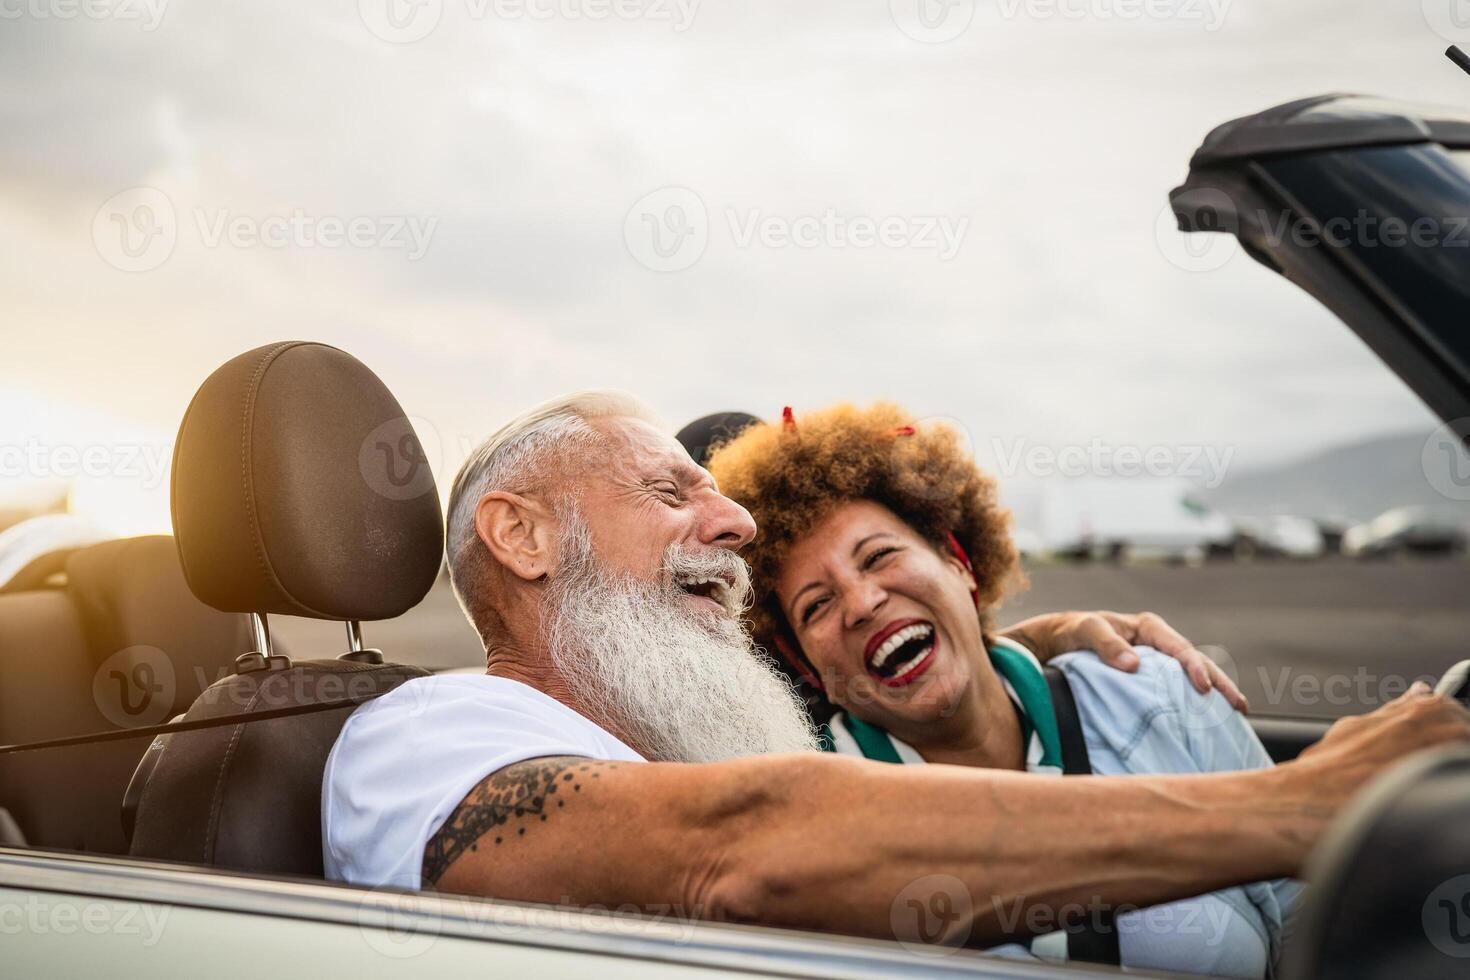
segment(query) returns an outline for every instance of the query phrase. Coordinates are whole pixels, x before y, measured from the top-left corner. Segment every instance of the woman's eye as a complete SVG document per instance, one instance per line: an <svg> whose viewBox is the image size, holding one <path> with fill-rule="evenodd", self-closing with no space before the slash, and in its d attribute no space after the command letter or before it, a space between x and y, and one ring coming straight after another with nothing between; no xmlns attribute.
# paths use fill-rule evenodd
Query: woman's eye
<svg viewBox="0 0 1470 980"><path fill-rule="evenodd" d="M826 597L815 600L806 606L802 614L802 621L803 625L809 622L814 614L827 602Z"/></svg>
<svg viewBox="0 0 1470 980"><path fill-rule="evenodd" d="M882 547L870 553L864 562L864 568L870 568L882 558L898 550L896 547Z"/></svg>

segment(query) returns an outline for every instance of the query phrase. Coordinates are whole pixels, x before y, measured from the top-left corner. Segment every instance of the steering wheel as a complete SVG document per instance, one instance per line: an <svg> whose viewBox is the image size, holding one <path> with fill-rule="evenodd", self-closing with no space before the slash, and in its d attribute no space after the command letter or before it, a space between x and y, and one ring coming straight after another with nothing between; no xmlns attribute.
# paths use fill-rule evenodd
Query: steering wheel
<svg viewBox="0 0 1470 980"><path fill-rule="evenodd" d="M1462 660L1450 668L1441 678L1435 688L1436 693L1449 696L1470 708L1470 660Z"/></svg>

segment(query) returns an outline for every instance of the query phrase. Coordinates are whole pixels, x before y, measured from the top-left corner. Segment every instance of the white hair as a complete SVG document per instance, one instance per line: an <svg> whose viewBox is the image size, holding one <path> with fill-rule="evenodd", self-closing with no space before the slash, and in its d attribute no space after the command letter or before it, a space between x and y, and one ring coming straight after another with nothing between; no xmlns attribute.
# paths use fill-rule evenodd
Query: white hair
<svg viewBox="0 0 1470 980"><path fill-rule="evenodd" d="M597 446L600 435L586 420L605 417L630 417L664 428L661 422L643 402L628 393L614 390L583 390L552 399L516 417L494 433L465 460L452 485L447 508L446 549L452 586L463 610L484 637L483 613L486 597L477 595L490 555L475 531L475 510L484 494L499 490L525 494L548 472L550 462L572 458L572 450Z"/></svg>

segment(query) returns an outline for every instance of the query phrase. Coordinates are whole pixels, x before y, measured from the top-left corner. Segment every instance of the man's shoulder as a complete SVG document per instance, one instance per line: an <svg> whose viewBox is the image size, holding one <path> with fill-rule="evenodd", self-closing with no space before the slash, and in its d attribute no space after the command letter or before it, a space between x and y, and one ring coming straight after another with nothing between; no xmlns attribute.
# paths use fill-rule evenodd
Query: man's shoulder
<svg viewBox="0 0 1470 980"><path fill-rule="evenodd" d="M418 860L428 839L476 783L492 773L532 758L570 756L623 761L643 761L641 756L604 729L543 692L517 681L481 675L453 674L415 679L357 709L348 719L332 748L323 776L322 804L324 857L329 877L364 883L418 886Z"/></svg>
<svg viewBox="0 0 1470 980"><path fill-rule="evenodd" d="M434 711L466 706L498 707L577 714L548 695L522 682L480 673L444 673L410 679L388 693L357 708L349 719L349 724L385 714L401 719L403 715L420 716Z"/></svg>
<svg viewBox="0 0 1470 980"><path fill-rule="evenodd" d="M1051 663L1063 671L1081 710L1101 723L1100 715L1130 726L1146 726L1161 715L1176 715L1192 719L1213 714L1217 710L1216 701L1227 712L1234 711L1217 692L1199 695L1177 660L1147 646L1134 646L1140 664L1135 672L1125 672L1105 664L1093 651L1078 651L1054 658Z"/></svg>
<svg viewBox="0 0 1470 980"><path fill-rule="evenodd" d="M587 751L630 752L617 738L591 720L551 696L520 681L483 674L438 674L409 680L387 694L356 709L345 724L337 741L338 751L350 751L388 739L400 747L423 743L426 751L442 751L446 737L463 739L466 743L508 741L513 744L540 738L573 739Z"/></svg>
<svg viewBox="0 0 1470 980"><path fill-rule="evenodd" d="M1249 730L1243 719L1217 690L1200 695L1178 661L1150 647L1136 646L1140 662L1137 672L1127 673L1108 666L1089 650L1067 654L1052 660L1066 675L1085 724L1093 738L1113 746L1125 760L1146 744L1168 756L1165 743L1194 757L1205 758L1205 771L1258 767L1243 760L1227 763L1221 759L1235 756L1220 747L1249 743ZM1183 771L1161 767L1157 771Z"/></svg>
<svg viewBox="0 0 1470 980"><path fill-rule="evenodd" d="M1095 652L1088 650L1075 651L1052 658L1049 663L1063 670L1070 680L1074 675L1107 684L1123 683L1125 687L1136 689L1138 680L1152 681L1159 679L1166 681L1184 677L1182 668L1177 660L1162 653L1152 647L1137 645L1132 648L1139 658L1139 666L1136 672L1128 673L1112 667L1102 661Z"/></svg>

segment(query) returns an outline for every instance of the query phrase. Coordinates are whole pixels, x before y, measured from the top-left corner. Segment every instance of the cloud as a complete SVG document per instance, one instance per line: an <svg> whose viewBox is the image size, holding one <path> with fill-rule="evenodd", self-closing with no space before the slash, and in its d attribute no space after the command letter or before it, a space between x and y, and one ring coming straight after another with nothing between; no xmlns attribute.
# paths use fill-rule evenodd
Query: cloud
<svg viewBox="0 0 1470 980"><path fill-rule="evenodd" d="M246 347L290 336L328 340L355 352L384 375L410 411L454 432L484 432L517 407L570 387L613 384L639 391L675 420L726 407L773 413L782 405L886 397L1032 439L1219 443L1270 456L1427 419L1425 411L1330 314L1241 255L1216 273L1188 274L1167 263L1154 240L1155 219L1204 132L1222 120L1307 94L1347 88L1450 102L1463 96L1463 80L1440 65L1419 12L1319 0L1288 5L1235 0L1217 32L1184 22L999 15L1000 4L981 4L965 33L945 44L920 44L898 30L886 4L701 3L684 32L658 19L474 16L488 5L443 0L439 25L416 44L387 44L368 29L354 1L313 9L295 3L171 0L156 31L119 21L8 19L0 40L0 235L7 346L0 377L167 430L207 370ZM969 221L959 252L947 262L916 248L741 246L728 215L755 212L791 224L808 217L951 216ZM421 260L385 248L212 246L199 234L200 215L260 222L301 212L309 218L434 218L434 234ZM177 211L178 245L158 269L130 274L108 266L91 240L96 209L120 190L140 184L164 191ZM629 208L651 190L689 187L709 214L709 244L690 269L658 274L639 264L622 236Z"/></svg>

